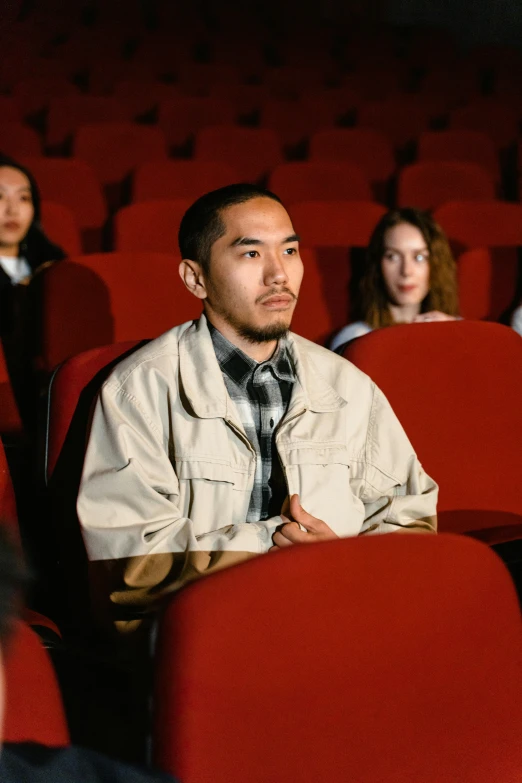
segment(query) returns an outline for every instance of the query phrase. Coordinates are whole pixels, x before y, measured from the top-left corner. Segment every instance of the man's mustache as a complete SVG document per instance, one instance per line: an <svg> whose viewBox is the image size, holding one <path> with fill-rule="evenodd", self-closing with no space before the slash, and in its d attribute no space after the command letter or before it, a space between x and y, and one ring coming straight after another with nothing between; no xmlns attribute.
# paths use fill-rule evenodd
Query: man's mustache
<svg viewBox="0 0 522 783"><path fill-rule="evenodd" d="M272 290L256 299L256 303L262 303L267 300L275 296L285 294L289 296L294 300L297 300L297 296L287 287Z"/></svg>

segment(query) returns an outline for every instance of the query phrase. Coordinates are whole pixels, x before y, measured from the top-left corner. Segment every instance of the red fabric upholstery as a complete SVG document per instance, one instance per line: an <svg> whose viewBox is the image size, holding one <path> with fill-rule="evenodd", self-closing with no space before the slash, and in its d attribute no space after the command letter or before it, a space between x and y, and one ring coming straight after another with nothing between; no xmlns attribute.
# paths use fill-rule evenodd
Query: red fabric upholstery
<svg viewBox="0 0 522 783"><path fill-rule="evenodd" d="M35 76L35 77L22 80L16 83L13 88L13 94L21 108L22 112L24 116L30 115L47 108L52 98L79 95L78 88L73 84L64 76L53 77ZM36 154L34 153L24 153L27 154Z"/></svg>
<svg viewBox="0 0 522 783"><path fill-rule="evenodd" d="M146 79L141 73L140 78L128 78L120 80L114 85L113 94L120 104L124 104L128 110L129 117L135 118L139 115L152 110L163 100L174 97L178 94L177 86L156 81L152 79Z"/></svg>
<svg viewBox="0 0 522 783"><path fill-rule="evenodd" d="M77 255L82 251L80 234L74 212L65 205L43 200L41 205L42 221L42 225L48 237L65 251L68 256Z"/></svg>
<svg viewBox="0 0 522 783"><path fill-rule="evenodd" d="M233 104L223 99L204 97L178 97L162 101L159 106L159 113L158 120L159 126L165 134L168 144L175 147L183 145L195 134L203 128L215 125L229 125L235 121L235 110ZM220 160L220 156L213 159Z"/></svg>
<svg viewBox="0 0 522 783"><path fill-rule="evenodd" d="M163 617L157 647L154 746L156 764L188 783L264 783L268 781L387 783L443 783L487 781L517 783L521 767L522 631L518 601L509 575L499 559L486 546L460 536L390 535L303 546L257 558L190 585L173 599Z"/></svg>
<svg viewBox="0 0 522 783"><path fill-rule="evenodd" d="M184 199L188 201L192 201L207 192L239 181L239 176L232 167L225 163L217 162L204 162L189 160L170 160L166 161L151 161L138 166L135 171L133 181L133 202L138 202L154 200L167 200Z"/></svg>
<svg viewBox="0 0 522 783"><path fill-rule="evenodd" d="M419 136L417 150L418 161L467 161L477 163L486 169L496 183L500 181L500 165L497 150L492 140L484 132L462 129L440 131L426 131Z"/></svg>
<svg viewBox="0 0 522 783"><path fill-rule="evenodd" d="M43 199L59 203L69 208L74 214L80 229L99 229L103 224L107 215L107 210L100 184L93 169L86 162L74 159L56 158L36 158L28 157L23 160L36 179Z"/></svg>
<svg viewBox="0 0 522 783"><path fill-rule="evenodd" d="M115 122L129 120L128 110L113 97L101 97L89 95L72 95L54 98L50 101L47 122L47 144L51 146L60 145L82 125L92 122L110 121Z"/></svg>
<svg viewBox="0 0 522 783"><path fill-rule="evenodd" d="M180 198L166 201L157 200L128 205L117 212L114 221L114 247L116 251L125 252L155 252L168 253L177 252L179 225L184 214L192 203L192 198Z"/></svg>
<svg viewBox="0 0 522 783"><path fill-rule="evenodd" d="M20 122L14 121L4 121L3 118L0 124L0 149L2 153L16 159L26 156L39 156L42 152L40 139L36 131Z"/></svg>
<svg viewBox="0 0 522 783"><path fill-rule="evenodd" d="M238 171L241 181L255 182L265 175L282 161L282 155L280 142L274 131L264 128L251 128L232 126L217 126L204 128L195 137L194 158L201 161L223 161L234 167Z"/></svg>
<svg viewBox="0 0 522 783"><path fill-rule="evenodd" d="M509 102L499 101L493 98L480 98L465 106L453 110L450 115L450 128L475 130L486 133L499 148L505 148L518 137L519 118L515 109Z"/></svg>
<svg viewBox="0 0 522 783"><path fill-rule="evenodd" d="M21 432L22 428L22 424L11 382L8 372L3 349L0 342L0 433L4 434Z"/></svg>
<svg viewBox="0 0 522 783"><path fill-rule="evenodd" d="M133 171L136 166L150 160L165 160L167 156L166 140L161 130L154 127L139 125L129 122L107 122L81 125L75 133L73 149L75 157L84 160L93 168L102 184L110 184L120 182Z"/></svg>
<svg viewBox="0 0 522 783"><path fill-rule="evenodd" d="M368 243L372 232L380 218L385 214L386 209L377 203L366 201L307 201L301 203L297 203L290 206L290 212L294 225L295 230L299 233L305 245L331 247L365 247Z"/></svg>
<svg viewBox="0 0 522 783"><path fill-rule="evenodd" d="M455 517L458 532L472 532L476 529L507 524L502 514L522 515L522 498L520 492L520 467L522 455L522 409L520 405L520 390L522 382L522 340L512 329L498 324L464 321L454 322L402 325L378 330L346 345L344 356L369 375L386 394L426 470L441 485L438 508L442 512L439 529L453 532L452 514L459 511L460 517ZM481 512L475 521L471 511Z"/></svg>
<svg viewBox="0 0 522 783"><path fill-rule="evenodd" d="M456 199L475 200L485 200L494 199L496 195L495 183L491 178L488 171L476 163L451 161L426 161L404 167L399 173L397 188L397 205L402 206L411 206L423 209L433 209L446 202Z"/></svg>
<svg viewBox="0 0 522 783"><path fill-rule="evenodd" d="M305 338L324 345L330 336L347 323L349 310L349 286L351 274L351 268L346 251L330 253L323 251L320 255L313 249L301 247L300 251L304 266L304 275L297 304L292 321L292 330ZM335 285L330 284L335 279Z"/></svg>
<svg viewBox="0 0 522 783"><path fill-rule="evenodd" d="M458 257L457 270L460 314L465 318L474 320L493 319L501 314L510 304L513 296L516 268L516 259L498 259L499 251L494 252L486 248L474 248L463 253ZM505 265L513 271L506 281L498 280L504 270Z"/></svg>
<svg viewBox="0 0 522 783"><path fill-rule="evenodd" d="M353 162L361 166L371 182L384 182L392 175L395 169L395 163L392 146L390 142L382 132L369 128L337 128L318 132L311 137L309 155L310 160L329 160L338 161L345 160Z"/></svg>
<svg viewBox="0 0 522 783"><path fill-rule="evenodd" d="M21 120L21 112L18 103L14 98L3 95L0 95L0 115L4 121L17 121Z"/></svg>
<svg viewBox="0 0 522 783"><path fill-rule="evenodd" d="M294 162L282 164L274 169L269 178L268 187L281 198L285 205L301 201L318 200L350 200L369 201L372 197L371 187L367 177L362 168L355 163L343 161L334 162L322 161L314 162Z"/></svg>
<svg viewBox="0 0 522 783"><path fill-rule="evenodd" d="M0 439L0 524L8 529L15 540L19 541L20 535L19 530L16 501L13 486L4 448Z"/></svg>
<svg viewBox="0 0 522 783"><path fill-rule="evenodd" d="M204 97L208 96L212 86L217 83L224 84L237 84L240 80L240 76L238 70L230 65L219 64L214 62L210 64L204 63L184 62L179 67L177 73L177 84L182 93L189 96L200 97Z"/></svg>
<svg viewBox="0 0 522 783"><path fill-rule="evenodd" d="M65 263L46 269L40 276L41 295L43 299L42 353L44 367L51 369L66 358L85 350L114 342L156 337L176 325L198 316L201 311L201 303L187 291L178 274L179 257L174 254L117 252L79 256Z"/></svg>
<svg viewBox="0 0 522 783"><path fill-rule="evenodd" d="M429 107L422 106L419 102L409 101L407 106L397 100L397 96L394 95L387 100L368 102L359 107L357 114L357 126L373 128L385 134L395 146L400 148L417 137L429 125L431 112Z"/></svg>
<svg viewBox="0 0 522 783"><path fill-rule="evenodd" d="M4 742L35 742L49 746L65 746L69 744L69 735L65 713L57 680L49 657L37 636L27 625L19 621L14 634L5 651L6 706L3 738Z"/></svg>
<svg viewBox="0 0 522 783"><path fill-rule="evenodd" d="M285 146L293 146L304 141L314 132L324 127L334 126L337 115L336 106L327 102L316 101L315 104L307 103L293 102L289 105L288 100L280 100L270 99L263 102L260 118L260 127L272 129Z"/></svg>

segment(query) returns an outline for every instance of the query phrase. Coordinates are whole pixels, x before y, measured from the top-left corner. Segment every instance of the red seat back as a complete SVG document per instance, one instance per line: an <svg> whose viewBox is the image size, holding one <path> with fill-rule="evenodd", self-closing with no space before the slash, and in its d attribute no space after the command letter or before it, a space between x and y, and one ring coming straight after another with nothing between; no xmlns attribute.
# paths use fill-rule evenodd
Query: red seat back
<svg viewBox="0 0 522 783"><path fill-rule="evenodd" d="M179 257L175 254L117 252L80 256L42 271L39 282L43 304L42 353L44 367L51 369L64 359L88 349L115 342L155 337L176 325L199 316L202 304L185 289L178 272Z"/></svg>
<svg viewBox="0 0 522 783"><path fill-rule="evenodd" d="M117 252L151 252L170 253L177 252L178 246L178 231L183 216L192 203L191 198L179 198L171 200L153 200L124 207L117 212L114 221L114 247Z"/></svg>
<svg viewBox="0 0 522 783"><path fill-rule="evenodd" d="M485 134L479 131L460 129L439 131L426 131L419 136L417 151L419 161L465 161L477 163L487 170L495 183L500 182L500 165L497 150L492 140Z"/></svg>
<svg viewBox="0 0 522 783"><path fill-rule="evenodd" d="M458 536L391 535L300 546L257 558L195 583L178 594L167 607L160 629L155 667L156 683L153 738L156 764L186 783L263 783L267 781L311 783L322 779L331 783L402 783L415 780L424 783L474 783L478 780L516 783L521 768L522 631L519 606L511 578L499 559L484 545Z"/></svg>
<svg viewBox="0 0 522 783"><path fill-rule="evenodd" d="M80 126L75 133L73 149L75 157L84 160L92 167L102 184L119 183L140 164L150 160L166 160L167 156L166 140L161 130L154 127L135 124L131 122L109 122L105 123L93 123Z"/></svg>
<svg viewBox="0 0 522 783"><path fill-rule="evenodd" d="M195 160L206 161L222 161L232 166L239 174L241 181L256 182L282 161L281 144L275 132L266 128L252 128L232 126L206 127L198 133L195 140L194 154Z"/></svg>
<svg viewBox="0 0 522 783"><path fill-rule="evenodd" d="M385 213L386 209L377 203L366 201L340 201L307 201L291 205L290 212L295 230L299 233L304 244L316 247L366 247L376 224Z"/></svg>
<svg viewBox="0 0 522 783"><path fill-rule="evenodd" d="M47 122L47 144L51 146L62 145L81 125L92 122L115 122L129 120L128 110L113 97L86 95L70 95L54 98L50 101Z"/></svg>
<svg viewBox="0 0 522 783"><path fill-rule="evenodd" d="M80 233L74 212L68 207L64 205L49 201L42 201L41 205L42 223L45 233L52 241L60 246L68 256L78 255L82 252L81 239Z"/></svg>
<svg viewBox="0 0 522 783"><path fill-rule="evenodd" d="M434 162L426 161L404 167L399 173L397 189L397 205L402 206L415 207L428 210L433 209L447 202L455 199L474 200L485 200L494 199L496 195L495 184L487 170L473 162L441 161Z"/></svg>
<svg viewBox="0 0 522 783"><path fill-rule="evenodd" d="M17 509L14 490L4 448L0 439L0 524L7 526L10 532L15 539L19 539L19 531Z"/></svg>
<svg viewBox="0 0 522 783"><path fill-rule="evenodd" d="M53 747L66 746L70 742L65 712L56 676L49 656L43 647L37 635L24 623L18 622L5 650L5 672L6 694L5 717L3 741L12 743L21 742L33 742Z"/></svg>
<svg viewBox="0 0 522 783"><path fill-rule="evenodd" d="M344 356L369 375L385 393L417 452L425 470L440 484L439 509L441 530L447 529L444 514L448 512L498 512L522 516L522 500L519 490L520 467L522 456L522 409L520 405L520 390L522 382L522 340L512 329L498 324L468 321L402 325L378 330L346 345ZM448 529L463 533L490 524L478 513L474 516L461 516L462 526L449 515ZM497 524L503 524L501 513Z"/></svg>
<svg viewBox="0 0 522 783"><path fill-rule="evenodd" d="M382 182L387 180L393 173L395 169L395 162L392 145L384 134L371 128L336 128L317 132L311 137L309 156L310 160L350 161L356 163L362 167L371 182Z"/></svg>
<svg viewBox="0 0 522 783"><path fill-rule="evenodd" d="M151 161L138 166L135 172L133 182L133 202L138 202L156 200L173 200L182 199L190 202L210 191L239 181L239 176L232 167L225 163L217 162L205 162L189 160L169 160L167 161Z"/></svg>
<svg viewBox="0 0 522 783"><path fill-rule="evenodd" d="M0 342L0 433L4 434L9 433L19 433L22 429L22 424L10 377L8 371L3 348Z"/></svg>
<svg viewBox="0 0 522 783"><path fill-rule="evenodd" d="M317 162L294 162L282 164L275 168L271 173L268 184L269 189L276 193L286 205L300 201L319 200L350 200L369 201L372 197L370 184L366 175L362 168L355 163L343 161L339 162L315 161Z"/></svg>
<svg viewBox="0 0 522 783"><path fill-rule="evenodd" d="M14 121L6 121L2 119L0 123L0 149L2 153L16 159L27 156L38 156L42 154L42 147L40 139L36 131L20 122Z"/></svg>
<svg viewBox="0 0 522 783"><path fill-rule="evenodd" d="M170 146L178 147L184 144L202 129L211 126L232 124L235 120L235 109L232 103L224 99L205 97L188 97L184 96L165 100L160 103L158 120L159 126L163 131ZM219 157L214 159L220 161Z"/></svg>

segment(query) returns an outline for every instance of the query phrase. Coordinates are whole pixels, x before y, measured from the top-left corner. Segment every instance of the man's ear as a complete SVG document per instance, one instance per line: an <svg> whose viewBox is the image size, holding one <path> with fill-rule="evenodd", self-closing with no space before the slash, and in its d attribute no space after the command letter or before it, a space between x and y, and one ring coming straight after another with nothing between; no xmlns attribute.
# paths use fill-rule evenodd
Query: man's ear
<svg viewBox="0 0 522 783"><path fill-rule="evenodd" d="M207 291L203 273L200 264L190 259L184 259L180 262L179 269L179 274L185 286L193 295L202 300L207 299Z"/></svg>

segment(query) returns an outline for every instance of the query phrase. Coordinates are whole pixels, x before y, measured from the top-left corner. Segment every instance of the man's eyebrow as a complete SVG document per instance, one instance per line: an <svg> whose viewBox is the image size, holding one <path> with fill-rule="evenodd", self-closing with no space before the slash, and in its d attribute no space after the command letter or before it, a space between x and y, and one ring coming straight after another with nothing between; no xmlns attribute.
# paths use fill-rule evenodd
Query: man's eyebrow
<svg viewBox="0 0 522 783"><path fill-rule="evenodd" d="M282 244L292 243L294 242L298 242L300 241L300 237L299 235L294 233L285 239L283 240Z"/></svg>
<svg viewBox="0 0 522 783"><path fill-rule="evenodd" d="M253 238L247 237L238 237L232 242L230 246L232 247L250 245L259 245L263 244L261 240Z"/></svg>

